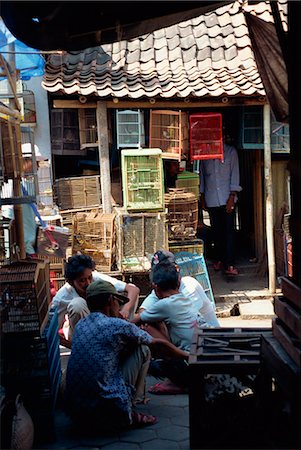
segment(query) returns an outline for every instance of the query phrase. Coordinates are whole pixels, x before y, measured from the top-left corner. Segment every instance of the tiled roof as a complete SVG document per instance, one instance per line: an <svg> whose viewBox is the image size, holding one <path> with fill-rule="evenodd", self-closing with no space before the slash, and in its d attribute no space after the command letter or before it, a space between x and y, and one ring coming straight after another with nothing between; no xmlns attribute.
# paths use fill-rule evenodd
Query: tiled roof
<svg viewBox="0 0 301 450"><path fill-rule="evenodd" d="M183 98L190 96L199 97L205 96L264 95L264 88L256 66L246 23L239 0L232 4L223 6L214 11L175 25L158 30L129 41L121 41L63 55L51 55L46 65L43 87L51 92L61 91L66 94L93 95L104 97L112 96L119 98L126 97L132 99L158 96L164 98L178 97ZM245 10L254 14L266 21L273 21L268 2L263 2L249 6L244 6ZM281 16L284 23L286 22L286 0L280 0Z"/></svg>

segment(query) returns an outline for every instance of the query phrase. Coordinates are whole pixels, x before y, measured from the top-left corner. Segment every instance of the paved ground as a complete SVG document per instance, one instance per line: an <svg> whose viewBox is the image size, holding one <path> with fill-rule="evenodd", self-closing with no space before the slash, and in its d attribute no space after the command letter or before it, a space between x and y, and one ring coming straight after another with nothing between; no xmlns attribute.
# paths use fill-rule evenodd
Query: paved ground
<svg viewBox="0 0 301 450"><path fill-rule="evenodd" d="M161 450L189 450L189 428L188 395L178 395L158 396L149 394L150 401L148 405L140 406L139 411L158 416L158 423L149 427L130 430L117 435L85 435L79 430L74 430L70 421L63 411L59 404L55 415L55 429L56 439L52 442L37 445L35 449L64 449L83 450L87 449L138 450L156 449ZM218 311L226 311L225 317L220 317L220 323L222 327L252 327L267 328L271 327L271 318L246 320L239 316L230 316L230 311L234 304L245 302L249 303L257 299L270 298L266 277L259 277L253 269L249 267L241 267L239 276L232 282L227 281L221 273L214 273L209 265L209 272L214 293L216 297ZM69 350L62 348L61 353L62 367L66 367ZM148 386L157 382L154 378L148 377L147 382Z"/></svg>
<svg viewBox="0 0 301 450"><path fill-rule="evenodd" d="M161 396L149 394L150 401L147 405L139 406L139 411L157 416L158 420L157 424L148 427L126 431L118 435L114 434L102 435L87 435L73 428L70 420L64 413L62 407L58 405L55 416L55 431L56 437L54 441L41 444L35 446L36 449L51 449L94 450L98 449L113 450L189 450L189 428L188 395L171 395ZM259 320L244 320L237 316L233 316L220 319L221 327L271 327L271 319ZM62 347L61 351L62 367L66 367L69 351ZM147 385L149 386L158 381L151 377L147 377Z"/></svg>
<svg viewBox="0 0 301 450"><path fill-rule="evenodd" d="M139 406L138 411L158 416L158 423L152 426L143 428L130 430L118 434L96 435L86 435L78 430L74 430L70 421L61 408L57 408L55 419L56 441L37 446L34 448L43 449L64 449L83 450L88 449L125 450L145 450L149 449L168 450L189 450L189 426L188 403L188 395L175 395L161 396L149 394L150 401L147 405ZM148 386L158 381L153 378L148 376L147 382Z"/></svg>

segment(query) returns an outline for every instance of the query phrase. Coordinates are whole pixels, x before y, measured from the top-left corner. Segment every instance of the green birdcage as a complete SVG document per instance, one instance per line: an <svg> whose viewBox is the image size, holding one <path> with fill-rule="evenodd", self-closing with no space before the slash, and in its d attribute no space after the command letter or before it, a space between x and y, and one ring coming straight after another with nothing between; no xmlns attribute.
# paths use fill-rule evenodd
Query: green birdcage
<svg viewBox="0 0 301 450"><path fill-rule="evenodd" d="M123 197L123 201L125 209L131 211L164 211L164 180L162 158L162 151L159 149L130 149L128 150L122 150L121 155L122 175Z"/></svg>

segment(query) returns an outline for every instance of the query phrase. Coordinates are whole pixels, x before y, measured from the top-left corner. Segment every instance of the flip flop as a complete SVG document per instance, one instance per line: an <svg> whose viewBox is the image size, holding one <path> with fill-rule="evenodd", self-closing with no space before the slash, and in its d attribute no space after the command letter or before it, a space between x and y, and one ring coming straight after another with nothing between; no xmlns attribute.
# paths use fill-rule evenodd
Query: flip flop
<svg viewBox="0 0 301 450"><path fill-rule="evenodd" d="M132 425L130 425L134 428L139 428L141 427L153 425L157 423L157 419L155 416L149 415L144 414L133 411L132 414Z"/></svg>
<svg viewBox="0 0 301 450"><path fill-rule="evenodd" d="M187 392L186 388L182 388L173 384L164 384L164 382L162 383L158 383L148 389L148 392L157 395L169 395L186 394Z"/></svg>

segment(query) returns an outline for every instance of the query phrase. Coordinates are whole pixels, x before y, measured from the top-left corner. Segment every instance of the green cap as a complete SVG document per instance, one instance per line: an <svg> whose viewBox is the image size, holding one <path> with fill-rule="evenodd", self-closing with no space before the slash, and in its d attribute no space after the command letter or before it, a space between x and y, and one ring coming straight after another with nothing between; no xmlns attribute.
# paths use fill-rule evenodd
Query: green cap
<svg viewBox="0 0 301 450"><path fill-rule="evenodd" d="M99 297L100 302L103 295L111 294L115 297L117 297L120 303L123 304L127 303L129 300L127 297L118 293L115 288L110 282L102 280L97 280L93 282L87 287L86 293L87 299L94 297Z"/></svg>

